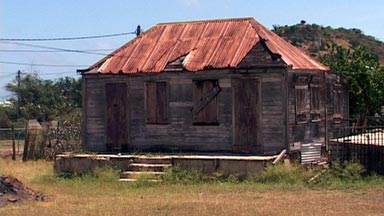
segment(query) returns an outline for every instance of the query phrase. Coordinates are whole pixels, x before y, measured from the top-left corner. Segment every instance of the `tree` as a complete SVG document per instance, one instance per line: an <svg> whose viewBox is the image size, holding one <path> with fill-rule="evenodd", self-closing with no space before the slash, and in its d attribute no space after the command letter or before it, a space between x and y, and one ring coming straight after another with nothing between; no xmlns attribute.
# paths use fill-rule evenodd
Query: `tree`
<svg viewBox="0 0 384 216"><path fill-rule="evenodd" d="M35 74L29 74L20 79L20 86L18 86L16 80L7 85L7 90L13 92L17 95L19 95L21 100L19 101L15 98L11 98L11 102L15 108L20 106L21 117L25 119L36 119L39 121L53 120L59 116L70 112L76 108L81 107L81 80L68 77L62 78L55 81L42 79Z"/></svg>
<svg viewBox="0 0 384 216"><path fill-rule="evenodd" d="M343 76L347 79L350 96L350 114L355 117L359 117L363 121L365 126L367 123L367 116L376 114L381 112L384 105L384 68L380 66L379 60L377 56L368 51L368 49L362 46L358 46L354 51L350 50L337 45L332 45L330 48L330 54L321 57L323 63L331 67L334 72Z"/></svg>

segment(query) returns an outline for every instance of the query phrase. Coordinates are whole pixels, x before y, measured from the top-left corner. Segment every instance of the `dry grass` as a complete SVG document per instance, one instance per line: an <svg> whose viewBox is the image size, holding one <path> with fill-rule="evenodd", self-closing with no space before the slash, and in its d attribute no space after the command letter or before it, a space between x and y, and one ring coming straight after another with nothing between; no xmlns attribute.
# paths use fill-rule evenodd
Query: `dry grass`
<svg viewBox="0 0 384 216"><path fill-rule="evenodd" d="M384 211L384 188L380 186L366 186L353 190L338 190L312 189L305 187L294 187L294 188L248 183L235 184L227 183L196 184L188 185L175 184L173 185L161 184L149 186L118 182L112 171L98 178L90 177L66 179L55 177L52 170L52 163L43 161L31 162L24 163L7 159L0 159L1 174L12 175L22 181L28 186L43 193L48 196L48 201L42 202L33 202L8 206L0 208L0 215L132 215L268 215L382 215Z"/></svg>

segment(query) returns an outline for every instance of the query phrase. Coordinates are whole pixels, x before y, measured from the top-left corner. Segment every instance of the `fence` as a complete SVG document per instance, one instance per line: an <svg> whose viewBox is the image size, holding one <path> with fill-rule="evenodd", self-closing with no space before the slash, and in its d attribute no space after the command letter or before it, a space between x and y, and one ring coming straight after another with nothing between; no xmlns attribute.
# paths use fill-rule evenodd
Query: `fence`
<svg viewBox="0 0 384 216"><path fill-rule="evenodd" d="M23 154L23 160L46 159L54 159L55 155L67 151L73 151L77 152L82 150L80 132L80 125L81 124L67 121L59 121L45 122L40 125L36 120L30 120L25 128L0 128L0 150L1 156L8 156L12 155L13 159L17 155Z"/></svg>
<svg viewBox="0 0 384 216"><path fill-rule="evenodd" d="M12 158L15 159L15 157L23 152L24 141L25 135L25 129L23 128L17 128L11 127L13 128L0 128L0 156L2 157L6 157L12 155Z"/></svg>
<svg viewBox="0 0 384 216"><path fill-rule="evenodd" d="M330 140L331 159L333 162L337 161L341 162L346 161L353 161L361 163L365 168L369 172L373 171L379 174L384 174L384 126L377 126L373 127L347 127L336 129L336 138Z"/></svg>

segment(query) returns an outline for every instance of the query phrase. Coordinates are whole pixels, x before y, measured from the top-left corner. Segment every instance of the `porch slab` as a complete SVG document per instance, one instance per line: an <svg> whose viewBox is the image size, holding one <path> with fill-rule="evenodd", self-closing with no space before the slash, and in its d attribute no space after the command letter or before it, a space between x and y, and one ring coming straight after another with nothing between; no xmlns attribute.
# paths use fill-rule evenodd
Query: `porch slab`
<svg viewBox="0 0 384 216"><path fill-rule="evenodd" d="M58 173L66 173L77 174L92 173L95 169L105 167L111 167L123 170L121 171L129 170L131 165L141 160L155 160L159 161L163 160L171 163L173 167L181 167L187 169L195 169L207 174L218 172L226 175L229 174L242 176L247 175L257 174L264 170L267 165L271 164L278 155L266 156L245 156L223 155L148 155L131 155L109 154L77 154L67 153L57 155L54 164L54 170Z"/></svg>

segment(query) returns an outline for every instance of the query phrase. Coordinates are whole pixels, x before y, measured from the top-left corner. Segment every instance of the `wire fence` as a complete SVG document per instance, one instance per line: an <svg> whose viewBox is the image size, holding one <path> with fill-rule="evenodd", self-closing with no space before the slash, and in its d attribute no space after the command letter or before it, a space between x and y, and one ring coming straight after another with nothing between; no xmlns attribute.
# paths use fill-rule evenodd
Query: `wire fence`
<svg viewBox="0 0 384 216"><path fill-rule="evenodd" d="M16 128L12 127L10 128L0 128L0 156L3 157L11 156L12 154L12 158L15 159L17 154L18 155L22 154L23 150L25 135L25 128Z"/></svg>
<svg viewBox="0 0 384 216"><path fill-rule="evenodd" d="M331 160L333 162L339 162L341 163L345 161L352 162L358 162L362 164L368 172L375 172L379 174L384 174L384 126L372 126L370 127L346 127L337 129L336 133L336 138L330 140Z"/></svg>

